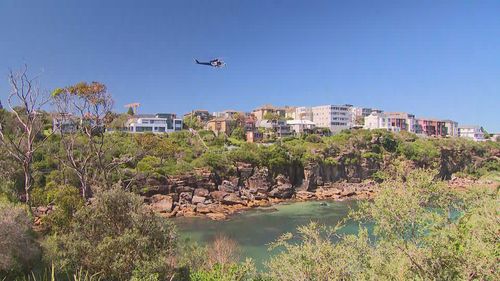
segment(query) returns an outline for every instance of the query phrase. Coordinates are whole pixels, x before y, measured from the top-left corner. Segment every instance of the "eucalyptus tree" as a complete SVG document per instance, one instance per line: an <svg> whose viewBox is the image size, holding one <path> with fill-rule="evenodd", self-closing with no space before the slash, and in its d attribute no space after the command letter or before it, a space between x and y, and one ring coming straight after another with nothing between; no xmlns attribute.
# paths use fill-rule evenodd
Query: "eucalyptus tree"
<svg viewBox="0 0 500 281"><path fill-rule="evenodd" d="M44 135L43 116L42 108L49 101L49 97L40 87L38 77L30 77L28 74L28 67L26 65L18 71L10 71L8 77L11 88L8 98L7 106L11 113L10 124L5 124L5 118L3 124L0 124L0 143L2 147L22 168L24 179L25 202L29 203L30 199L30 192L34 184L33 175L34 171L33 166L33 157L35 153L44 143L50 135L50 132Z"/></svg>
<svg viewBox="0 0 500 281"><path fill-rule="evenodd" d="M57 122L59 126L56 131L61 135L61 143L64 150L64 156L58 158L62 164L75 172L80 182L82 194L85 198L92 197L92 192L91 185L99 180L100 175L106 185L107 175L110 169L109 164L105 159L105 151L106 126L110 121L110 117L113 104L113 100L105 85L98 82L81 82L74 85L56 89L52 92L52 96L57 112Z"/></svg>

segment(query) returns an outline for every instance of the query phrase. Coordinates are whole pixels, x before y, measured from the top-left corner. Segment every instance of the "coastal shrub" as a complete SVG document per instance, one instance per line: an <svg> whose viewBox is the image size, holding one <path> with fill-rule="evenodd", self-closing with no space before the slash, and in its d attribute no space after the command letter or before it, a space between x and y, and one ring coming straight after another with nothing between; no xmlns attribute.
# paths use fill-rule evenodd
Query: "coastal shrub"
<svg viewBox="0 0 500 281"><path fill-rule="evenodd" d="M319 136L315 134L309 134L311 135L307 135L305 139L307 142L314 143L319 143L323 142L322 138Z"/></svg>
<svg viewBox="0 0 500 281"><path fill-rule="evenodd" d="M44 218L44 222L53 232L57 232L62 233L68 231L73 218L75 214L79 209L83 207L84 201L78 189L72 186L65 185L58 188L52 190L48 192L48 197L51 203L55 205L55 210L52 211L48 216Z"/></svg>
<svg viewBox="0 0 500 281"><path fill-rule="evenodd" d="M267 265L268 270L266 274L273 280L323 280L327 275L329 280L498 280L500 276L498 272L498 233L499 191L468 191L462 195L451 191L440 182L434 180L436 172L425 170L416 170L401 177L387 179L382 185L378 196L372 201L361 202L359 210L351 212L349 218L360 223L361 227L357 234L342 235L342 223L335 227L326 227L313 223L298 228L299 241L291 239L295 237L289 233L284 235L271 246L283 250L271 258ZM363 226L368 223L373 226L372 232Z"/></svg>
<svg viewBox="0 0 500 281"><path fill-rule="evenodd" d="M40 252L34 236L31 230L31 225L32 221L25 206L6 202L0 202L0 277L5 277L5 280L9 280L9 278L19 273L30 269L39 258Z"/></svg>
<svg viewBox="0 0 500 281"><path fill-rule="evenodd" d="M48 264L54 263L59 272L73 272L81 268L91 273L100 273L108 280L129 280L134 273L145 276L149 273L159 273L160 279L167 276L172 270L170 259L175 249L176 237L175 227L169 222L145 209L139 196L119 189L115 188L97 193L91 205L81 208L75 215L68 233L51 235L44 241L45 259Z"/></svg>
<svg viewBox="0 0 500 281"><path fill-rule="evenodd" d="M245 132L242 127L238 127L234 129L231 134L231 137L236 139L239 140L244 141L246 140L246 136Z"/></svg>
<svg viewBox="0 0 500 281"><path fill-rule="evenodd" d="M408 159L413 161L420 167L426 168L433 167L437 164L437 161L440 154L439 150L432 142L421 139L417 139L416 141L412 142L405 142L398 146L398 151Z"/></svg>

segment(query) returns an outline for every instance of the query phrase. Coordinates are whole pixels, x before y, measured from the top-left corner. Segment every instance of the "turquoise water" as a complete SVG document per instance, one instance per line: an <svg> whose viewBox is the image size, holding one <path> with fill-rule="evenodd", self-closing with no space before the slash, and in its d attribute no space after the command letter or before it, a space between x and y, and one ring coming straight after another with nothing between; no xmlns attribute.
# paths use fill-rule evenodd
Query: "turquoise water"
<svg viewBox="0 0 500 281"><path fill-rule="evenodd" d="M242 257L251 257L259 268L262 268L262 263L266 261L270 254L268 250L268 245L281 235L287 232L296 233L297 227L313 221L332 226L346 217L351 208L356 208L356 201L310 201L308 202L298 202L282 204L267 208L262 208L250 210L234 216L229 221L213 221L202 218L182 218L174 219L183 238L188 238L203 243L210 242L218 234L223 234L238 242L242 252ZM351 233L357 232L357 224L348 222L342 232Z"/></svg>

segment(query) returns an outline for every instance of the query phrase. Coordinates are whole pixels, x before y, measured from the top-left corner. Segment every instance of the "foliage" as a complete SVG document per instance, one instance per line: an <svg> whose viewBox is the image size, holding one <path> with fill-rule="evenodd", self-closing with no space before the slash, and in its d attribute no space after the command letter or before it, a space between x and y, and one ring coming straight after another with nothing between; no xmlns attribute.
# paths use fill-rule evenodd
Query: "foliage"
<svg viewBox="0 0 500 281"><path fill-rule="evenodd" d="M176 234L174 226L163 219L145 210L139 197L128 192L116 188L101 192L96 195L91 205L81 209L76 213L68 233L52 235L45 240L44 247L46 254L45 258L49 264L53 262L59 271L74 271L81 267L92 273L100 272L109 280L122 280L130 278L136 269L147 268L164 276L170 269L168 260L175 246Z"/></svg>
<svg viewBox="0 0 500 281"><path fill-rule="evenodd" d="M359 210L351 213L350 218L362 223L358 234L341 235L342 223L332 228L313 223L299 228L298 232L301 239L298 243L291 243L292 234L285 234L271 246L280 247L284 250L274 256L267 265L269 270L267 275L274 280L498 280L498 235L500 228L498 221L498 190L492 192L482 191L472 191L462 194L453 193L439 181L435 181L436 173L426 170L417 170L408 174L385 181L379 195L371 202L362 202ZM373 225L373 231L369 231L368 225Z"/></svg>
<svg viewBox="0 0 500 281"><path fill-rule="evenodd" d="M435 167L437 159L439 156L439 150L432 142L420 139L415 140L417 141L411 142L407 142L403 143L398 147L398 151L406 157L406 158L411 160L421 167Z"/></svg>
<svg viewBox="0 0 500 281"><path fill-rule="evenodd" d="M40 253L33 234L31 231L31 218L29 217L25 206L0 202L0 272L0 276L10 276L23 271L29 269L38 258Z"/></svg>

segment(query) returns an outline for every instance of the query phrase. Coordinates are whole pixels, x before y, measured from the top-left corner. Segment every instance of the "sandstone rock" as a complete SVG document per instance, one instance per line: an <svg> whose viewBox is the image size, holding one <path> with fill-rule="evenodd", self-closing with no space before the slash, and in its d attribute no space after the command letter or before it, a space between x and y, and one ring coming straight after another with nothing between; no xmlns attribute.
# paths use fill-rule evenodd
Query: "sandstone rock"
<svg viewBox="0 0 500 281"><path fill-rule="evenodd" d="M209 194L209 190L204 188L196 188L194 191L194 195L196 196L207 197Z"/></svg>
<svg viewBox="0 0 500 281"><path fill-rule="evenodd" d="M249 178L248 179L246 183L246 187L251 190L255 190L255 193L260 192L268 192L271 186L268 178L269 174L267 168L262 168L257 170L256 170L253 175Z"/></svg>
<svg viewBox="0 0 500 281"><path fill-rule="evenodd" d="M221 213L210 213L206 214L207 217L213 220L226 220L227 218L225 214Z"/></svg>
<svg viewBox="0 0 500 281"><path fill-rule="evenodd" d="M222 202L224 204L233 205L237 204L246 205L246 202L240 198L240 197L233 193L230 193L223 197Z"/></svg>
<svg viewBox="0 0 500 281"><path fill-rule="evenodd" d="M292 185L286 177L282 175L278 175L276 178L277 183L273 188L268 194L271 197L283 199L290 198L292 197L295 191Z"/></svg>
<svg viewBox="0 0 500 281"><path fill-rule="evenodd" d="M182 204L187 204L191 202L192 198L192 193L190 192L181 192L179 196L179 203Z"/></svg>
<svg viewBox="0 0 500 281"><path fill-rule="evenodd" d="M231 192L235 192L237 190L237 186L231 182L226 180L224 180L220 186L219 184L218 190L221 191L230 193Z"/></svg>
<svg viewBox="0 0 500 281"><path fill-rule="evenodd" d="M300 200L305 200L312 199L316 197L315 193L303 190L296 192L296 198Z"/></svg>
<svg viewBox="0 0 500 281"><path fill-rule="evenodd" d="M171 211L174 203L172 196L166 195L156 194L151 197L151 208L153 211L162 213L169 212Z"/></svg>
<svg viewBox="0 0 500 281"><path fill-rule="evenodd" d="M202 203L198 203L196 207L196 211L199 213L205 214L210 213L213 211L213 206L209 205L206 205Z"/></svg>
<svg viewBox="0 0 500 281"><path fill-rule="evenodd" d="M345 187L340 194L342 196L346 197L348 196L352 196L356 194L356 189L353 187L348 186L350 187Z"/></svg>
<svg viewBox="0 0 500 281"><path fill-rule="evenodd" d="M192 198L192 204L204 203L206 198L202 196L200 196L194 195Z"/></svg>
<svg viewBox="0 0 500 281"><path fill-rule="evenodd" d="M214 191L210 193L210 196L217 202L223 201L222 200L228 193L224 191Z"/></svg>

